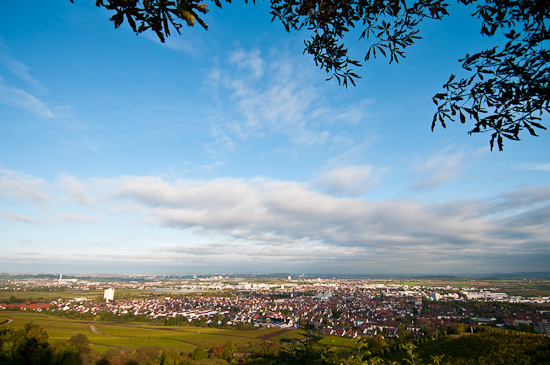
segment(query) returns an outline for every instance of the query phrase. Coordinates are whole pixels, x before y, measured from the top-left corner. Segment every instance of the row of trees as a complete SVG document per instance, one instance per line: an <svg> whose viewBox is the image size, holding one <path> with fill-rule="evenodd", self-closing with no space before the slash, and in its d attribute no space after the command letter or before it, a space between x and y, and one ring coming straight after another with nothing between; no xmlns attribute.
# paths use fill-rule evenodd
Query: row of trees
<svg viewBox="0 0 550 365"><path fill-rule="evenodd" d="M22 330L5 329L0 332L0 364L77 364L88 363L97 358L97 354L92 354L89 341L85 335L78 334L65 341L58 341L54 343L49 343L49 337L46 331L38 325L31 323L27 323Z"/></svg>
<svg viewBox="0 0 550 365"><path fill-rule="evenodd" d="M334 345L316 333L313 327L303 326L302 339L290 339L278 341L252 341L246 344L236 345L230 342L207 351L199 346L190 353L179 351L166 351L157 347L145 346L130 352L117 349L110 349L101 355L91 350L90 342L85 335L78 334L67 340L50 342L46 331L36 324L27 323L22 330L6 329L0 331L0 364L184 364L195 363L206 358L224 360L229 363L236 362L235 352L244 352L248 354L239 360L252 364L348 364L484 364L511 363L545 364L550 363L550 341L547 336L535 334L499 331L491 328L477 328L475 332L460 336L455 335L411 339L404 336L397 341L388 341L380 336L369 338L357 338L353 347L341 347Z"/></svg>
<svg viewBox="0 0 550 365"><path fill-rule="evenodd" d="M403 337L398 341L387 342L382 338L356 338L354 348L339 348L328 344L310 328L305 330L302 341L288 341L278 357L278 364L342 364L346 365L383 364L513 364L550 364L550 341L548 336L528 333L503 331L480 327L475 329L474 333L467 332L459 337L459 332L450 333L444 336L416 338L415 339ZM461 331L459 327L453 327L452 331Z"/></svg>

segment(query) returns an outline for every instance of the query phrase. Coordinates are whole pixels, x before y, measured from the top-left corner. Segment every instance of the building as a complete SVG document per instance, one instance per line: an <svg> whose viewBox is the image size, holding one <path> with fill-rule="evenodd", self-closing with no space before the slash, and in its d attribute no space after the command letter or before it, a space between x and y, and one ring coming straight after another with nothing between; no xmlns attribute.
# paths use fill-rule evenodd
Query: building
<svg viewBox="0 0 550 365"><path fill-rule="evenodd" d="M105 301L108 302L114 300L114 295L115 289L113 288L107 288L109 289L105 289L103 298L107 300Z"/></svg>
<svg viewBox="0 0 550 365"><path fill-rule="evenodd" d="M544 320L540 322L534 322L532 323L535 331L537 333L546 334L550 334L550 322L548 322L545 320Z"/></svg>

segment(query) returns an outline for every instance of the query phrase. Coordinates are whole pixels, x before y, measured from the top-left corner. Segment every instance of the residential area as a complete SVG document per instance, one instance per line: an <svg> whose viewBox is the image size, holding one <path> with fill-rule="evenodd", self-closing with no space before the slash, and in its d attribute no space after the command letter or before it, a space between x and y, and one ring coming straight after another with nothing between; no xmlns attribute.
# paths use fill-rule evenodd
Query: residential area
<svg viewBox="0 0 550 365"><path fill-rule="evenodd" d="M25 310L48 311L54 314L90 320L131 320L154 321L159 324L181 326L186 325L219 327L236 326L297 328L305 324L313 325L321 334L349 337L382 335L387 338L428 335L438 332L452 331L455 326L478 325L550 334L549 307L550 297L540 296L527 297L507 294L493 287L412 285L393 280L369 279L313 279L300 277L272 280L259 280L221 276L182 279L172 278L130 278L123 281L109 282L86 279L65 279L61 277L55 280L48 278L32 278L5 280L1 289L5 291L32 293L40 289L60 292L77 291L82 295L73 297L64 295L58 299L39 303L8 301L0 304L0 310ZM147 291L151 294L145 297L129 295L127 290ZM103 296L85 295L94 292L105 291Z"/></svg>

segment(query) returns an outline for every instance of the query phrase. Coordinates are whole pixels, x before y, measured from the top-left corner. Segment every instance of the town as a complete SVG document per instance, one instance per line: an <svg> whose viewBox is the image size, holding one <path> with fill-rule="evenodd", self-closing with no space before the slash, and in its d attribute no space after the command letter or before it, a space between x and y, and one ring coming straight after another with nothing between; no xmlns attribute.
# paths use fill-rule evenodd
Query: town
<svg viewBox="0 0 550 365"><path fill-rule="evenodd" d="M406 284L390 279L332 279L293 277L266 280L221 276L178 278L154 277L128 277L118 281L98 281L93 278L65 278L58 279L34 277L6 279L3 283L2 291L32 293L37 290L86 292L103 291L103 296L81 295L37 303L0 303L0 309L14 309L48 311L61 315L105 320L122 319L137 319L155 321L168 325L188 325L218 327L237 326L270 327L293 329L305 324L313 325L321 334L349 337L382 335L386 338L400 337L405 333L410 336L430 335L436 331L447 331L459 324L521 329L539 333L550 333L549 311L539 308L550 301L549 296L527 297L508 294L492 287L431 286ZM133 297L123 294L126 290L146 290L154 295L144 297Z"/></svg>

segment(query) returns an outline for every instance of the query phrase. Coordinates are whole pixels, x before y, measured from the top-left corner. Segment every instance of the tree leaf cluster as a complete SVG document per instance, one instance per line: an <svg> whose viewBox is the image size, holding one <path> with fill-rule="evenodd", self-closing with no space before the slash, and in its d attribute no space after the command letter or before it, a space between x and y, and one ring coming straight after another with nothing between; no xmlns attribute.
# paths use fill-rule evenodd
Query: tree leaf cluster
<svg viewBox="0 0 550 365"><path fill-rule="evenodd" d="M87 356L89 350L86 345L90 342L84 337L75 336L68 341L61 341L53 345L49 343L49 335L43 328L38 325L31 322L25 324L23 329L18 330L8 329L4 329L0 331L0 364L81 364L83 357Z"/></svg>
<svg viewBox="0 0 550 365"><path fill-rule="evenodd" d="M527 130L531 136L537 136L537 130L547 130L541 123L543 114L550 112L550 54L547 43L550 39L550 2L537 0L517 1L506 1L494 0L480 4L475 13L482 21L481 34L493 37L498 30L502 30L507 40L503 47L494 47L471 55L467 54L460 62L470 76L458 79L454 74L443 87L446 91L437 94L432 98L438 109L433 118L432 131L438 122L445 128L446 122L458 119L463 124L472 119L475 125L468 134L491 132L490 145L491 151L496 144L501 151L505 139L519 141L521 132ZM465 4L472 0L464 0Z"/></svg>
<svg viewBox="0 0 550 365"><path fill-rule="evenodd" d="M305 53L312 55L316 64L330 74L329 80L334 77L341 84L347 87L349 83L355 85L355 79L361 77L354 72L354 67L360 67L363 62L380 55L390 58L390 63L396 62L405 57L405 49L420 38L418 26L425 19L440 19L447 14L447 4L442 0L419 0L410 5L404 0L281 0L271 0L272 20L279 19L287 31L306 29L312 33L311 39L305 41ZM348 49L344 42L346 35L357 28L361 31L359 39L367 42L366 51L363 61L353 59L348 56Z"/></svg>
<svg viewBox="0 0 550 365"><path fill-rule="evenodd" d="M181 35L181 29L183 25L194 26L196 22L206 30L208 26L201 16L209 12L207 5L200 0L179 0L175 1L161 0L96 0L96 6L101 7L114 12L110 19L114 24L115 28L120 27L126 20L134 32L141 33L150 29L155 32L161 42L165 42L166 38L170 36L170 29L175 29L177 33ZM215 0L215 5L221 8L221 1Z"/></svg>

